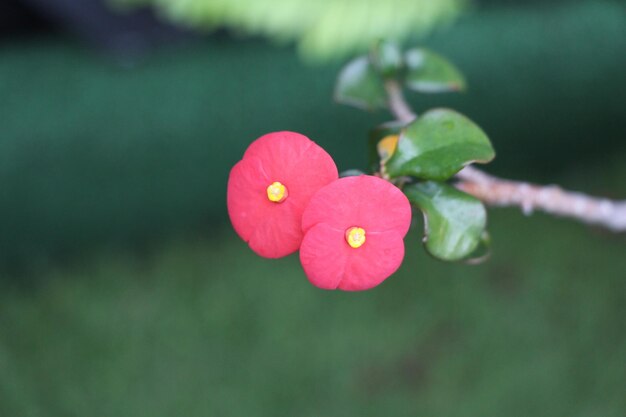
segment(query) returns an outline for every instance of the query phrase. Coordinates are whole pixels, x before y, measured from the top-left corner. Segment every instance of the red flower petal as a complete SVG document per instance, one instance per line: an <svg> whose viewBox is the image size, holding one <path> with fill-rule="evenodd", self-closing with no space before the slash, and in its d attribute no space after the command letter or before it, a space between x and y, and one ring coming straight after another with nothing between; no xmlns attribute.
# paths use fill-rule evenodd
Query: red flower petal
<svg viewBox="0 0 626 417"><path fill-rule="evenodd" d="M313 226L319 223L325 223L335 228L344 230L351 226L358 226L364 228L368 233L394 230L403 238L408 231L411 220L411 211L410 204L407 198L397 187L378 177L362 175L342 178L322 188L314 195L304 213L302 221L302 227L305 233Z"/></svg>
<svg viewBox="0 0 626 417"><path fill-rule="evenodd" d="M263 135L250 144L244 154L243 159L253 156L257 157L270 167L274 167L284 165L290 161L298 161L305 155L307 150L314 142L304 135L295 132L285 131L280 131Z"/></svg>
<svg viewBox="0 0 626 417"><path fill-rule="evenodd" d="M303 211L312 195L320 188L338 178L337 169L331 157L320 147L304 136L293 132L278 132L265 135L251 144L241 161L234 166L229 177L227 196L228 212L235 230L260 257L276 258L288 255L298 249L302 239L301 219ZM279 181L287 188L288 196L282 203L275 203L268 200L266 191L268 186L275 181Z"/></svg>
<svg viewBox="0 0 626 417"><path fill-rule="evenodd" d="M320 288L353 291L365 290L378 285L397 270L404 256L404 247L403 238L409 229L411 218L411 206L405 195L396 187L388 182L374 176L359 176L342 178L320 189L311 199L303 215L302 225L305 235L300 248L300 259L307 276L312 283ZM351 247L346 240L346 231L352 227L364 228L366 241L359 247Z"/></svg>
<svg viewBox="0 0 626 417"><path fill-rule="evenodd" d="M400 266L404 257L404 246L403 237L394 230L390 231L378 233L368 233L366 242L359 249L353 249L353 254L349 257L350 261L346 268L345 276L338 288L345 291L358 291L370 289L378 285L394 273Z"/></svg>
<svg viewBox="0 0 626 417"><path fill-rule="evenodd" d="M370 289L378 285L395 272L401 264L404 256L404 245L402 237L395 231L375 233L368 233L366 242L360 247L356 249L350 247L345 240L345 231L333 228L323 222L314 226L306 233L300 248L300 259L306 275L312 284L323 289L339 289L347 291L358 291Z"/></svg>
<svg viewBox="0 0 626 417"><path fill-rule="evenodd" d="M300 247L300 259L305 273L313 285L323 289L336 289L343 279L350 248L345 241L343 231L332 228L325 224L318 224L309 230L306 234Z"/></svg>

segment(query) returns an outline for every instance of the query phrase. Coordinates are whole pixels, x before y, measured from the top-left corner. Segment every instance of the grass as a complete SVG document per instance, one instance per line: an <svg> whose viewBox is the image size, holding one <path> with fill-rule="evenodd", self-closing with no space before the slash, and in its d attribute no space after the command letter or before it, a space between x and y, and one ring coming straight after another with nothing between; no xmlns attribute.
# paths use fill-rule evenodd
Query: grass
<svg viewBox="0 0 626 417"><path fill-rule="evenodd" d="M324 292L309 285L294 256L274 261L258 258L229 231L221 231L213 240L177 241L144 256L123 253L100 254L43 274L27 288L6 282L0 297L0 415L19 416L91 415L185 416L416 416L623 416L626 410L623 388L626 383L626 288L623 238L598 233L573 223L536 216L530 221L514 211L495 212L490 222L497 248L489 262L477 267L443 264L426 257L415 234L408 239L407 259L399 272L375 290L362 293Z"/></svg>

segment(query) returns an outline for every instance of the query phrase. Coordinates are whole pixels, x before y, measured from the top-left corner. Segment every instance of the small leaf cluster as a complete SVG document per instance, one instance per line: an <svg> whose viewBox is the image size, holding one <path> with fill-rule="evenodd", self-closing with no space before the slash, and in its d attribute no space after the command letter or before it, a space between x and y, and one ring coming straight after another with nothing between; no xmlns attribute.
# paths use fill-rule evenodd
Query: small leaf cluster
<svg viewBox="0 0 626 417"><path fill-rule="evenodd" d="M466 166L473 163L489 163L496 155L486 133L467 117L451 109L439 108L427 111L409 121L395 120L376 127L370 131L370 144L371 168L379 175L401 188L414 207L422 212L424 217L424 241L427 252L436 258L447 261L475 261L485 258L488 253L489 238L486 231L487 215L483 203L474 197L457 189L453 183L455 175ZM423 48L415 48L403 51L395 44L382 41L374 45L369 54L350 61L339 74L335 91L336 101L366 110L389 107L389 83L420 93L458 92L465 89L466 83L460 71L444 57Z"/></svg>
<svg viewBox="0 0 626 417"><path fill-rule="evenodd" d="M387 95L384 84L386 80L397 80L407 88L420 93L438 93L464 91L466 87L466 82L461 72L450 62L445 58L436 53L424 48L413 48L402 52L397 44L385 41L378 41L371 49L369 54L358 57L347 63L339 74L335 90L335 98L338 102L354 106L366 110L373 110L387 107Z"/></svg>

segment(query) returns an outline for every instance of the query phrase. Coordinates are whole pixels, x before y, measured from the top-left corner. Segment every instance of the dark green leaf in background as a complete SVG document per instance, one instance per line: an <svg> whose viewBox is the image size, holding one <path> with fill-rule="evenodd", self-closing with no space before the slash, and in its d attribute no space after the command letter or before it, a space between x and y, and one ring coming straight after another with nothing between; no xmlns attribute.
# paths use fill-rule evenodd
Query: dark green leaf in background
<svg viewBox="0 0 626 417"><path fill-rule="evenodd" d="M351 61L342 69L338 77L334 95L336 101L363 109L370 110L386 107L387 103L386 93L384 87L381 77L372 66L367 56L362 56Z"/></svg>
<svg viewBox="0 0 626 417"><path fill-rule="evenodd" d="M379 74L386 78L394 77L404 66L402 51L396 43L388 41L380 40L373 44L370 53L370 61Z"/></svg>
<svg viewBox="0 0 626 417"><path fill-rule="evenodd" d="M434 180L445 180L450 178L466 165L473 162L487 163L495 157L495 153L487 136L479 127L466 117L452 110L446 109L435 109L427 112L407 126L401 135L396 152L386 164L388 173L393 177L402 176L412 176L418 178Z"/></svg>
<svg viewBox="0 0 626 417"><path fill-rule="evenodd" d="M464 77L456 67L445 58L431 51L421 48L409 49L405 54L405 64L407 68L405 83L408 88L418 92L427 93L438 93L464 90L466 85Z"/></svg>
<svg viewBox="0 0 626 417"><path fill-rule="evenodd" d="M447 261L458 261L472 255L478 248L483 239L486 223L486 211L484 205L477 199L447 184L429 181L423 183L408 185L403 190L412 204L416 205L424 214L425 232L424 240L427 251L434 257Z"/></svg>

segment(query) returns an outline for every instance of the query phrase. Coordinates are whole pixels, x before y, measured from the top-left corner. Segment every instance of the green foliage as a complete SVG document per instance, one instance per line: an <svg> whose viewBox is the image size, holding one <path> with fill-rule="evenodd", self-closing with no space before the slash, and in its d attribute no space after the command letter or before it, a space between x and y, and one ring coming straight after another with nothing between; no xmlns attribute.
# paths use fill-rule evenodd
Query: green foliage
<svg viewBox="0 0 626 417"><path fill-rule="evenodd" d="M413 0L408 2L404 0L268 0L262 1L252 0L108 0L118 9L151 4L166 18L183 25L205 30L226 27L245 34L262 35L279 42L296 41L300 52L306 59L319 61L343 56L368 47L372 41L384 37L401 40L408 37L424 35L435 27L449 22L457 16L466 4L466 0Z"/></svg>
<svg viewBox="0 0 626 417"><path fill-rule="evenodd" d="M407 70L405 77L405 85L412 90L424 93L437 93L464 90L466 85L464 77L458 69L450 62L445 58L431 51L421 48L414 48L406 52L404 59Z"/></svg>
<svg viewBox="0 0 626 417"><path fill-rule="evenodd" d="M495 154L488 137L479 127L466 117L452 110L446 109L435 109L427 112L412 122L402 131L396 152L386 164L387 171L392 177L403 176L411 176L417 178L435 180L447 180L468 164L472 162L486 163L492 160Z"/></svg>
<svg viewBox="0 0 626 417"><path fill-rule="evenodd" d="M385 84L386 80L395 80L405 85L412 90L423 93L441 93L465 90L465 79L458 69L445 58L433 52L420 48L411 49L403 53L395 42L379 40L372 44L369 55L360 56L350 61L342 68L336 81L334 97L336 101L362 109L371 110L388 107Z"/></svg>
<svg viewBox="0 0 626 417"><path fill-rule="evenodd" d="M430 254L439 259L447 261L469 260L479 262L488 256L488 236L486 232L486 210L479 200L439 181L449 180L465 166L474 162L487 163L495 157L495 152L486 134L468 118L452 110L440 108L428 111L405 125L404 119L411 118L410 114L395 114L403 119L386 123L370 131L369 142L370 166L381 175L402 187L409 200L423 212L425 220L425 247ZM396 90L403 84L418 92L434 93L461 90L466 85L463 76L450 62L435 53L422 49L412 49L403 54L394 43L380 41L374 44L369 55L360 57L347 64L341 72L336 83L336 99L343 103L366 109L381 108L386 101L394 113L404 97Z"/></svg>
<svg viewBox="0 0 626 417"><path fill-rule="evenodd" d="M396 43L382 40L379 40L373 44L370 53L370 61L379 73L385 78L390 78L397 75L404 68L404 59L401 51L399 47Z"/></svg>
<svg viewBox="0 0 626 417"><path fill-rule="evenodd" d="M471 256L476 250L483 239L487 219L485 207L479 200L447 184L429 181L422 183L408 185L403 190L411 202L418 207L424 213L425 233L424 241L427 251L436 258L448 261L457 261Z"/></svg>
<svg viewBox="0 0 626 417"><path fill-rule="evenodd" d="M387 102L386 95L382 80L367 57L363 56L351 61L343 68L337 79L334 96L336 101L366 110L372 110L385 107Z"/></svg>
<svg viewBox="0 0 626 417"><path fill-rule="evenodd" d="M341 71L337 79L335 89L335 101L362 109L371 110L387 107L387 98L384 84L385 80L395 79L405 84L409 89L423 93L440 93L456 91L461 91L465 89L465 81L463 76L457 68L445 58L433 52L419 48L410 49L404 55L396 43L385 41L377 41L372 46L369 54L358 57L347 63Z"/></svg>

